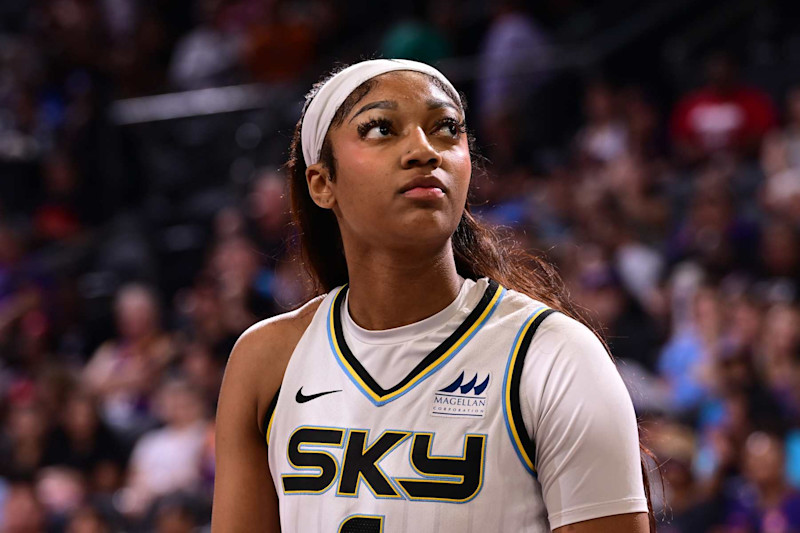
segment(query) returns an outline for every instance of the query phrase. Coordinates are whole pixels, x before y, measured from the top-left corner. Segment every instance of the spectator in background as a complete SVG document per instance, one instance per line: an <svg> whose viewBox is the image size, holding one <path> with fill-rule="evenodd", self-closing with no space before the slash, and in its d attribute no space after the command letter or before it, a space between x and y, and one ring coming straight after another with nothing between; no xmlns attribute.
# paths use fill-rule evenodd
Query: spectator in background
<svg viewBox="0 0 800 533"><path fill-rule="evenodd" d="M731 350L751 354L755 351L763 325L765 309L761 302L752 292L736 295L729 299L728 306L728 325L724 340Z"/></svg>
<svg viewBox="0 0 800 533"><path fill-rule="evenodd" d="M104 49L109 43L107 31L102 22L101 9L97 2L77 0L52 0L40 4L40 9L37 15L37 28L45 50L48 55L45 59L51 62L52 71L62 75L75 68L103 70L108 59L106 55L97 53L98 49Z"/></svg>
<svg viewBox="0 0 800 533"><path fill-rule="evenodd" d="M721 313L719 297L716 289L712 287L703 287L694 294L691 321L683 328L673 332L672 336L664 347L659 360L658 367L660 375L664 378L670 391L670 408L681 413L695 408L704 400L708 391L708 374L706 370L713 361L721 329Z"/></svg>
<svg viewBox="0 0 800 533"><path fill-rule="evenodd" d="M740 461L737 454L756 425L777 424L781 418L779 406L757 378L752 353L722 344L704 369L704 377L708 384L706 396L699 406L695 424L703 442L706 478L721 486L727 481L726 477L736 472Z"/></svg>
<svg viewBox="0 0 800 533"><path fill-rule="evenodd" d="M110 533L111 531L108 521L103 516L96 508L89 506L84 506L73 513L66 527L66 533Z"/></svg>
<svg viewBox="0 0 800 533"><path fill-rule="evenodd" d="M385 33L382 44L383 56L387 58L409 59L424 62L430 64L435 64L441 60L452 56L452 46L442 29L437 27L437 23L444 22L440 17L436 17L437 13L448 9L446 2L435 1L424 5L418 2L414 7L414 17L396 23Z"/></svg>
<svg viewBox="0 0 800 533"><path fill-rule="evenodd" d="M659 524L658 531L662 533L688 533L709 531L713 525L719 522L722 502L712 494L708 493L698 481L693 471L693 466L696 450L695 434L692 428L667 420L654 420L644 425L647 444L660 461L663 487L665 523ZM655 490L656 497L660 497L659 490Z"/></svg>
<svg viewBox="0 0 800 533"><path fill-rule="evenodd" d="M47 454L47 463L71 468L86 475L86 480L92 492L99 493L111 493L120 487L126 459L122 445L107 426L98 416L95 403L91 396L78 389L72 391L63 406L60 420L49 439Z"/></svg>
<svg viewBox="0 0 800 533"><path fill-rule="evenodd" d="M749 271L757 260L752 251L757 245L758 229L754 222L746 217L737 207L730 185L731 178L730 169L717 163L709 163L695 179L686 215L676 221L673 235L669 244L672 261L688 259L696 261L711 275L720 278L735 271Z"/></svg>
<svg viewBox="0 0 800 533"><path fill-rule="evenodd" d="M638 303L645 310L655 318L664 313L657 289L664 270L664 262L658 250L643 238L656 232L660 224L666 217L666 208L661 200L641 186L633 185L643 180L640 176L646 171L636 166L624 172L621 168L618 174L632 174L631 179L624 178L620 180L631 184L627 187L611 184L586 183L582 190L588 191L598 185L605 190L596 191L596 197L590 200L592 193L583 197L581 215L585 236L592 242L601 246L625 289ZM597 176L599 182L603 178Z"/></svg>
<svg viewBox="0 0 800 533"><path fill-rule="evenodd" d="M793 226L790 221L772 218L764 221L761 226L760 242L757 266L761 289L775 301L791 301L800 297L800 227Z"/></svg>
<svg viewBox="0 0 800 533"><path fill-rule="evenodd" d="M668 230L669 218L672 214L664 188L659 181L661 177L659 168L655 162L638 154L631 153L618 158L606 166L598 177L607 193L617 202L627 222L629 232L634 233L641 240L653 241L662 239Z"/></svg>
<svg viewBox="0 0 800 533"><path fill-rule="evenodd" d="M241 35L227 31L220 16L223 5L220 0L200 0L195 5L196 14L199 24L176 44L169 67L169 81L176 90L190 90L232 84L240 77L238 58L241 48Z"/></svg>
<svg viewBox="0 0 800 533"><path fill-rule="evenodd" d="M656 353L652 348L657 345L658 334L654 323L638 302L633 299L623 287L615 270L605 262L602 261L585 265L581 274L581 290L576 296L576 300L580 305L592 310L595 314L604 336L615 358L636 363L651 371L656 369Z"/></svg>
<svg viewBox="0 0 800 533"><path fill-rule="evenodd" d="M125 439L135 438L153 423L148 404L149 396L162 371L175 355L172 337L162 329L159 305L155 291L143 285L127 285L119 291L115 300L115 316L119 336L105 343L99 347L85 368L84 377L89 390L98 397L102 416L112 429Z"/></svg>
<svg viewBox="0 0 800 533"><path fill-rule="evenodd" d="M136 444L131 456L130 469L124 505L127 514L141 516L157 498L180 492L195 494L200 484L203 452L209 427L207 408L197 390L181 380L170 380L162 385L157 393L159 417L164 422L164 427L147 432Z"/></svg>
<svg viewBox="0 0 800 533"><path fill-rule="evenodd" d="M268 4L268 12L263 14L260 20L250 22L243 45L243 62L254 80L264 82L290 82L296 80L312 63L316 56L318 26L321 21L315 21L307 6L301 9L292 3L282 0L276 0Z"/></svg>
<svg viewBox="0 0 800 533"><path fill-rule="evenodd" d="M13 480L22 479L33 479L38 469L46 465L46 443L49 430L46 414L41 405L32 398L21 398L12 402L7 413L0 443L0 477Z"/></svg>
<svg viewBox="0 0 800 533"><path fill-rule="evenodd" d="M41 504L37 498L33 485L26 482L15 482L7 489L0 519L0 529L5 533L45 533L45 516Z"/></svg>
<svg viewBox="0 0 800 533"><path fill-rule="evenodd" d="M183 498L167 498L159 505L155 511L155 533L193 533L198 525L196 514L190 502Z"/></svg>
<svg viewBox="0 0 800 533"><path fill-rule="evenodd" d="M538 236L545 244L550 246L562 243L575 241L574 232L574 222L578 215L576 205L579 200L573 192L573 188L577 180L575 175L561 165L557 165L548 175L542 177L536 187L532 189L528 199L527 214L531 226L536 228Z"/></svg>
<svg viewBox="0 0 800 533"><path fill-rule="evenodd" d="M291 223L288 202L288 193L285 178L276 171L265 171L259 177L255 179L251 191L245 200L245 211L248 220L253 227L254 243L268 265L272 267L286 250L286 241L291 229Z"/></svg>
<svg viewBox="0 0 800 533"><path fill-rule="evenodd" d="M207 273L216 286L223 309L222 319L230 331L242 331L262 317L275 315L275 303L271 297L273 275L271 270L265 267L260 260L259 251L250 239L242 235L238 235L221 239L213 247L208 266Z"/></svg>
<svg viewBox="0 0 800 533"><path fill-rule="evenodd" d="M787 414L795 414L799 412L800 406L792 404L795 397L793 389L795 384L794 378L795 368L797 364L796 355L800 349L800 310L796 306L783 303L779 303L772 306L766 314L762 331L762 337L756 352L756 364L762 380L781 404Z"/></svg>
<svg viewBox="0 0 800 533"><path fill-rule="evenodd" d="M82 506L86 498L87 488L80 471L63 467L48 467L43 469L38 473L36 483L36 494L41 503L47 517L50 528L62 530L70 515Z"/></svg>
<svg viewBox="0 0 800 533"><path fill-rule="evenodd" d="M202 395L204 403L208 405L216 405L219 390L229 350L220 357L214 355L210 346L196 339L185 343L181 367L182 374L192 386Z"/></svg>
<svg viewBox="0 0 800 533"><path fill-rule="evenodd" d="M18 231L14 228L0 220L0 303L3 311L0 315L0 349L7 358L11 359L11 346L13 329L18 319L35 306L37 298L35 292L29 287L24 262L26 250Z"/></svg>
<svg viewBox="0 0 800 533"><path fill-rule="evenodd" d="M788 486L785 475L785 455L784 444L781 436L773 433L759 431L751 434L747 439L743 454L743 471L745 483L734 493L726 511L725 524L731 532L745 531L786 532L800 530L800 493Z"/></svg>
<svg viewBox="0 0 800 533"><path fill-rule="evenodd" d="M185 334L189 338L183 342L200 344L206 349L210 350L217 361L225 362L238 336L235 328L239 325L235 320L229 319L215 283L209 276L202 276L193 287L181 292L176 298L178 308L187 322Z"/></svg>
<svg viewBox="0 0 800 533"><path fill-rule="evenodd" d="M786 124L783 130L783 138L786 144L788 160L790 168L800 169L800 85L796 85L787 91L785 102L786 120Z"/></svg>
<svg viewBox="0 0 800 533"><path fill-rule="evenodd" d="M479 127L484 136L484 142L490 149L488 156L500 171L505 170L514 160L515 153L521 141L518 137L525 105L537 87L547 79L551 62L551 48L548 37L542 28L525 12L524 3L516 0L506 0L493 5L494 13L493 20L486 34L480 53L477 99Z"/></svg>
<svg viewBox="0 0 800 533"><path fill-rule="evenodd" d="M762 139L777 123L776 112L770 99L763 91L746 85L739 79L738 66L733 56L722 51L710 55L706 65L706 85L684 96L676 106L671 116L671 136L677 155L687 162L696 162L714 154L723 153L748 156L756 154Z"/></svg>
<svg viewBox="0 0 800 533"><path fill-rule="evenodd" d="M761 155L761 165L766 177L762 187L761 200L765 209L774 214L785 217L796 225L800 225L800 85L789 90L786 99L786 125L783 130L768 136L763 143Z"/></svg>
<svg viewBox="0 0 800 533"><path fill-rule="evenodd" d="M617 96L608 84L600 80L593 80L586 86L583 105L586 118L586 123L576 136L576 142L580 157L585 158L590 162L603 163L609 163L621 157L627 153L629 144L629 133L628 128L620 113Z"/></svg>
<svg viewBox="0 0 800 533"><path fill-rule="evenodd" d="M170 47L170 38L163 20L158 17L156 5L128 0L100 0L108 34L112 45L110 56L110 69L115 81L118 97L132 97L156 93L162 91L166 84L165 68L169 59Z"/></svg>
<svg viewBox="0 0 800 533"><path fill-rule="evenodd" d="M51 349L51 325L47 312L47 308L44 288L36 281L20 280L19 289L12 302L10 317L10 328L12 332L10 351L4 360L13 368L14 383L40 382L54 372L59 365L54 359ZM42 395L39 399L46 400L45 394L52 391L37 390Z"/></svg>
<svg viewBox="0 0 800 533"><path fill-rule="evenodd" d="M82 209L89 208L82 203L84 199L80 194L76 170L73 162L66 151L55 151L49 155L45 162L43 170L43 195L33 214L33 223L36 240L40 242L52 242L73 238L82 231L83 215Z"/></svg>
<svg viewBox="0 0 800 533"><path fill-rule="evenodd" d="M662 137L662 128L660 114L655 104L641 87L634 85L623 88L619 97L621 101L622 115L624 117L628 133L628 149L633 155L648 158L664 155L665 141Z"/></svg>

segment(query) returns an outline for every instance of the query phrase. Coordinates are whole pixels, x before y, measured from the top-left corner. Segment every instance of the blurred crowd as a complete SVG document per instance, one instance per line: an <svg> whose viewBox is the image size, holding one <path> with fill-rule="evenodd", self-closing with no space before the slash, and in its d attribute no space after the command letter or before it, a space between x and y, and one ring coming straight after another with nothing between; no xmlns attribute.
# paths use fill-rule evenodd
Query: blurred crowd
<svg viewBox="0 0 800 533"><path fill-rule="evenodd" d="M559 46L587 17L584 3L545 2L534 12L512 2L433 0L388 8L368 1L280 0L5 0L0 7L0 531L7 533L145 531L177 533L208 529L214 473L214 409L227 357L238 335L251 324L302 303L311 289L294 252L282 164L305 89L336 62L374 56L407 57L447 65L470 102L468 122L488 163L475 173L471 203L480 218L506 227L508 238L555 263L587 320L603 333L631 392L645 444L656 456L650 474L660 532L800 532L800 76L776 90L744 75L747 57L721 49L687 61L698 82L658 90L631 71L621 78L592 63L577 71L559 64ZM133 126L116 123L111 108L126 98L247 83L282 89L289 95L266 109Z"/></svg>

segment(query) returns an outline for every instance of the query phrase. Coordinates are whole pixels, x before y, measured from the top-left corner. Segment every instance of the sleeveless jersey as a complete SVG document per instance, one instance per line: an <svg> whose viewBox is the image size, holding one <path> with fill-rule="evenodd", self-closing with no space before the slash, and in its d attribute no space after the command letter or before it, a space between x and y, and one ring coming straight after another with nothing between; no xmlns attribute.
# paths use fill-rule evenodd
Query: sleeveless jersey
<svg viewBox="0 0 800 533"><path fill-rule="evenodd" d="M279 497L282 530L286 532L473 531L550 531L537 480L534 474L518 407L514 403L514 356L520 353L524 328L530 336L549 311L543 305L517 298L507 298L508 293L495 282L480 279L484 294L469 315L444 342L429 354L400 382L385 390L366 371L344 341L341 308L347 287L334 289L321 304L290 359L267 430L270 468Z"/></svg>
<svg viewBox="0 0 800 533"><path fill-rule="evenodd" d="M395 384L375 379L358 360L366 354L353 353L345 339L342 318L347 286L332 290L324 299L291 356L281 386L267 414L266 435L270 470L279 499L282 532L378 533L383 532L551 532L551 527L534 465L536 456L528 412L520 403L520 387L526 355L537 328L552 311L540 303L486 278L475 281L467 317L452 326L450 334Z"/></svg>

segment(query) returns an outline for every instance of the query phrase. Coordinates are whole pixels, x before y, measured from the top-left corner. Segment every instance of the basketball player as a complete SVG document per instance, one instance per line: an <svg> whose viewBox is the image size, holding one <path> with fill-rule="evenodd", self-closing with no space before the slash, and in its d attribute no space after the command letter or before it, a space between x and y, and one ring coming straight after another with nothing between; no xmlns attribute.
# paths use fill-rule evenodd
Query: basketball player
<svg viewBox="0 0 800 533"><path fill-rule="evenodd" d="M634 412L629 396L603 344L587 327L569 317L560 282L544 264L519 259L468 213L466 202L472 167L460 95L440 72L425 64L399 60L373 60L354 64L314 87L296 131L289 164L293 212L307 263L321 294L297 310L256 324L242 335L231 355L221 392L217 422L217 473L212 524L214 532L550 532L646 532L649 524Z"/></svg>

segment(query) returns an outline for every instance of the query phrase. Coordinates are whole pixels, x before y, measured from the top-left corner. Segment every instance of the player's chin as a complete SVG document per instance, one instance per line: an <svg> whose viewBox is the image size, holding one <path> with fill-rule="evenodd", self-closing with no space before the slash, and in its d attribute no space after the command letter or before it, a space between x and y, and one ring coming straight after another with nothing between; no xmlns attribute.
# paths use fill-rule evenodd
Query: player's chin
<svg viewBox="0 0 800 533"><path fill-rule="evenodd" d="M395 219L397 223L394 233L397 239L411 245L415 243L422 245L434 244L447 241L453 234L460 220L460 212L457 217L450 209L420 209L406 212Z"/></svg>

